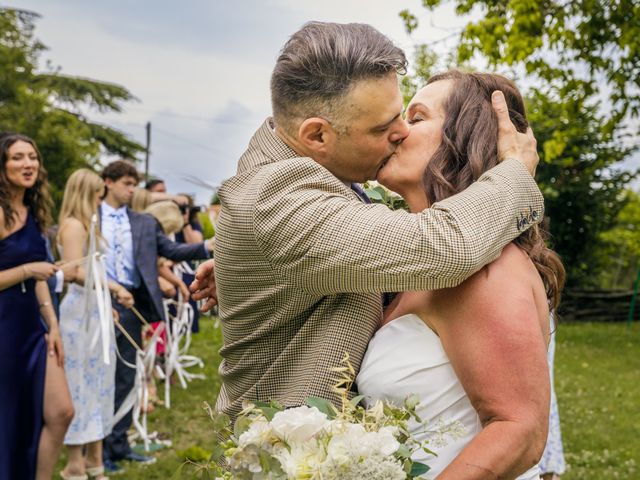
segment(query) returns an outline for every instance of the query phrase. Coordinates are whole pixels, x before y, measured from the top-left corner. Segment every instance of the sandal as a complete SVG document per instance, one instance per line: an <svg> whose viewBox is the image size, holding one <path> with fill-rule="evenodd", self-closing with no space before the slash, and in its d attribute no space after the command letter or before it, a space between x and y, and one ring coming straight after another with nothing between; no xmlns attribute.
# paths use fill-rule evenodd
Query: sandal
<svg viewBox="0 0 640 480"><path fill-rule="evenodd" d="M87 474L76 475L72 475L68 474L63 470L59 472L59 476L64 480L88 480L88 478Z"/></svg>
<svg viewBox="0 0 640 480"><path fill-rule="evenodd" d="M104 474L104 467L102 464L101 466L91 467L87 467L86 470L88 475L90 479L101 480L110 480Z"/></svg>

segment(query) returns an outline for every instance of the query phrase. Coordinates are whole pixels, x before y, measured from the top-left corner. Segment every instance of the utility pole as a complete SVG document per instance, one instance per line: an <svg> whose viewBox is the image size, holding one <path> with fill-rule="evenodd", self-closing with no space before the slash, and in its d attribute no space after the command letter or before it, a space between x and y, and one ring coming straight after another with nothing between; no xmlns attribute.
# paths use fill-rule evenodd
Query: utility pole
<svg viewBox="0 0 640 480"><path fill-rule="evenodd" d="M145 181L149 181L149 161L150 151L151 129L151 123L147 121L146 126L146 141L145 164Z"/></svg>

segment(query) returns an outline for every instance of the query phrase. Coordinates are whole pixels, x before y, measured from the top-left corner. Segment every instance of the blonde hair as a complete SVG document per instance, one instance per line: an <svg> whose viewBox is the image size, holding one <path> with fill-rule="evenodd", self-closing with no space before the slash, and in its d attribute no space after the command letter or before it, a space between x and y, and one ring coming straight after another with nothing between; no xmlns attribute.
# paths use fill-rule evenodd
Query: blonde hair
<svg viewBox="0 0 640 480"><path fill-rule="evenodd" d="M105 186L104 182L100 176L91 170L83 168L74 172L68 179L66 184L61 208L59 216L59 225L62 225L65 219L70 218L74 218L80 221L88 233L90 230L91 220L93 215L97 213L96 196L96 192L103 196ZM99 227L97 225L98 231L98 236L100 236Z"/></svg>
<svg viewBox="0 0 640 480"><path fill-rule="evenodd" d="M168 235L179 231L183 228L184 224L183 216L178 206L175 202L167 200L153 203L146 208L145 212L155 217L160 223L164 233Z"/></svg>
<svg viewBox="0 0 640 480"><path fill-rule="evenodd" d="M131 210L138 212L144 212L151 203L152 203L151 194L149 191L143 188L135 188L131 201Z"/></svg>

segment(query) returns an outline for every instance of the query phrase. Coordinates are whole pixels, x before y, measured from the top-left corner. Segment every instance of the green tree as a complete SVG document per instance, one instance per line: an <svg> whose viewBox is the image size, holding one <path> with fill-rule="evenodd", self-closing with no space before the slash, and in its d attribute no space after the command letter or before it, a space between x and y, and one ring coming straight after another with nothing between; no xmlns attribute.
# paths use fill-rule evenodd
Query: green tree
<svg viewBox="0 0 640 480"><path fill-rule="evenodd" d="M621 145L615 138L614 134L604 127L607 121L598 112L596 107L588 104L586 96L577 94L568 98L560 98L558 93L549 88L544 91L533 89L526 97L528 117L540 146L541 165L538 169L536 178L544 195L546 215L550 218L553 248L560 254L567 269L569 285L596 286L600 278L594 260L599 254L601 234L613 227L626 199L621 193L632 177L631 173L620 168L618 163L628 156L633 148Z"/></svg>
<svg viewBox="0 0 640 480"><path fill-rule="evenodd" d="M628 189L624 194L626 200L625 205L619 212L611 229L601 233L598 240L599 244L596 257L599 275L599 283L608 288L631 289L638 269L640 265L640 195Z"/></svg>
<svg viewBox="0 0 640 480"><path fill-rule="evenodd" d="M612 227L627 198L621 193L635 174L621 170L620 163L638 147L623 141L628 120L640 112L640 103L640 4L631 0L583 0L564 2L557 0L452 0L459 16L478 10L483 14L479 20L469 22L462 31L454 55L456 64L463 64L481 56L493 68L506 66L525 73L536 86L525 92L529 119L538 140L541 160L537 178L545 195L547 213L550 217L554 247L562 256L569 273L569 285L591 286L601 278L595 270L601 234ZM418 28L418 17L405 9L400 15L409 34ZM423 0L423 6L431 10L445 2L441 0Z"/></svg>
<svg viewBox="0 0 640 480"><path fill-rule="evenodd" d="M19 132L35 139L44 158L44 164L49 174L54 199L59 203L66 180L72 171L81 167L96 167L102 154L112 154L134 159L144 148L121 132L107 126L91 121L82 113L83 109L96 110L100 112L121 111L122 104L135 98L122 86L83 78L67 76L49 66L46 72L39 72L39 57L46 48L34 35L35 25L38 15L28 11L5 8L0 8L0 130Z"/></svg>
<svg viewBox="0 0 640 480"><path fill-rule="evenodd" d="M640 111L640 2L634 0L454 0L457 15L465 15L473 10L482 12L482 17L477 21L469 22L461 33L457 53L458 63L468 62L475 54L481 54L493 68L499 65L523 66L528 74L557 86L561 96L570 95L578 82L588 96L597 93L604 94L609 100L610 116L608 127L612 129L629 114L636 117ZM406 10L400 13L409 32L417 28L417 18ZM441 0L423 0L423 5L430 10L446 2Z"/></svg>
<svg viewBox="0 0 640 480"><path fill-rule="evenodd" d="M436 72L440 63L439 58L433 50L427 44L420 44L416 46L412 61L409 66L408 74L403 76L400 83L401 91L403 95L404 104L407 105L410 100L415 94L420 87L424 85L429 78Z"/></svg>

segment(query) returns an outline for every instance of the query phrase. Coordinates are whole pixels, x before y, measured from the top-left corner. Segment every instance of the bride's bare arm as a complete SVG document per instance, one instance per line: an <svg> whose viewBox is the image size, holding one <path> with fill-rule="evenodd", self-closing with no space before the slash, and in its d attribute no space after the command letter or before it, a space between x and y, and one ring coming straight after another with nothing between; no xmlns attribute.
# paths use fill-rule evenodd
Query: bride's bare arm
<svg viewBox="0 0 640 480"><path fill-rule="evenodd" d="M515 246L508 245L498 260L473 276L459 287L435 292L430 303L431 313L427 316L434 325L454 368L484 427L440 475L437 479L492 479L515 478L538 462L545 445L548 425L549 395L549 375L546 357L548 338L548 320L542 283L526 255Z"/></svg>

